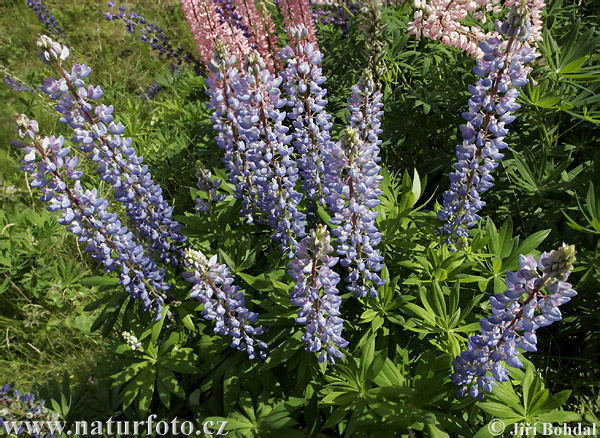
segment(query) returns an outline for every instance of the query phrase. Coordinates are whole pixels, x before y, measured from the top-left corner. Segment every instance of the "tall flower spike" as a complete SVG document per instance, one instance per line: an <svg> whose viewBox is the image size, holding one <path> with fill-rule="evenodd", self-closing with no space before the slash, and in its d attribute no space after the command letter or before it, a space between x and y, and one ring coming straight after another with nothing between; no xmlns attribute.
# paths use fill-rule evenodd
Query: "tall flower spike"
<svg viewBox="0 0 600 438"><path fill-rule="evenodd" d="M182 5L185 16L190 26L201 57L207 66L211 61L215 50L218 44L222 44L227 50L227 52L235 56L238 61L243 59L250 51L250 47L247 39L242 30L227 20L221 20L215 4L210 0L181 0Z"/></svg>
<svg viewBox="0 0 600 438"><path fill-rule="evenodd" d="M465 245L469 230L480 218L478 212L486 204L479 196L493 186L491 173L498 165L498 161L504 157L500 151L508 146L503 139L508 133L507 125L516 119L511 113L518 110L521 106L515 102L519 94L518 88L528 83L525 71L526 65L538 56L529 45L523 44L518 40L528 37L528 33L524 26L515 28L506 26L508 41L503 41L495 37L480 45L485 54L473 70L480 78L475 86L469 84L469 90L472 96L469 101L469 111L462 114L468 124L460 126L463 142L456 147L456 155L458 159L450 176L451 186L443 195L443 208L438 213L438 218L445 223L439 231L446 239L452 250ZM509 18L508 23L514 23L514 16ZM519 19L519 23L528 23L523 19ZM518 9L512 13L520 14Z"/></svg>
<svg viewBox="0 0 600 438"><path fill-rule="evenodd" d="M303 195L295 189L298 178L298 170L292 157L294 150L289 144L293 137L287 134L289 128L283 125L287 112L279 110L286 105L286 100L280 96L281 77L277 77L269 71L257 51L249 56L244 66L248 85L249 107L239 121L241 127L245 129L248 140L246 158L249 162L252 172L250 177L251 185L257 189L257 203L259 211L266 215L266 223L274 229L275 233L271 236L274 241L280 244L282 252L287 250L291 258L299 238L305 237L305 214L298 209Z"/></svg>
<svg viewBox="0 0 600 438"><path fill-rule="evenodd" d="M64 116L60 120L71 127L75 134L71 139L80 144L80 150L97 165L97 170L102 179L110 183L115 191L115 199L123 203L131 220L132 228L145 243L147 249L150 253L157 252L162 262L177 264L179 251L175 244L186 242L186 237L180 233L181 225L172 218L172 209L163 197L161 187L154 183L146 165L142 165L143 157L138 156L132 146L132 139L120 136L126 128L120 123L114 124L113 119L114 106L102 104L94 106L93 101L102 98L103 92L100 86L86 86L85 80L91 73L91 68L81 64L74 64L70 74L66 71L62 61L68 59L68 48L43 36L38 44L45 50L39 56L58 69L62 77L58 79L48 77L41 89L58 102L55 109Z"/></svg>
<svg viewBox="0 0 600 438"><path fill-rule="evenodd" d="M63 38L64 37L63 28L55 17L50 12L46 6L39 0L27 0L27 5L37 14L39 18L46 27L51 34L58 37L60 33Z"/></svg>
<svg viewBox="0 0 600 438"><path fill-rule="evenodd" d="M319 353L319 362L325 362L329 359L330 363L335 363L335 359L343 357L342 352L338 349L345 348L349 342L342 338L343 320L340 316L340 310L341 298L336 287L340 276L330 268L337 263L337 258L327 255L333 251L327 229L324 225L320 225L315 229L311 230L309 235L300 242L295 253L295 257L288 266L288 273L296 282L294 290L290 295L293 304L301 308L296 319L297 324L306 325L306 331L301 339L307 344L306 351Z"/></svg>
<svg viewBox="0 0 600 438"><path fill-rule="evenodd" d="M28 142L12 142L25 153L21 169L32 174L31 186L42 190L41 201L50 203L46 210L62 212L62 217L57 221L78 237L79 241L87 243L86 251L104 265L105 272L109 273L116 272L119 277L119 282L134 299L141 299L144 303L144 310L154 309L157 320L161 318L166 293L172 286L164 281L165 268L159 268L151 257L146 256L142 245L138 243L127 227L122 225L116 213L108 212L108 201L99 197L97 189L84 191L79 181L83 172L75 170L78 164L78 156L71 156L71 149L65 146L63 137L56 138L52 136L41 139L38 135L38 123L22 114L16 117L19 134L22 138L26 138ZM69 187L69 180L75 180L74 186Z"/></svg>
<svg viewBox="0 0 600 438"><path fill-rule="evenodd" d="M163 29L148 20L137 12L126 12L126 8L122 5L116 13L106 12L103 14L108 21L123 21L128 32L132 34L136 32L136 28L140 30L140 40L149 44L152 49L159 53L158 55L171 61L171 71L175 71L184 63L191 65L197 74L202 73L201 62L189 51L184 49L182 45L177 46L173 46L171 38L167 36ZM114 8L116 3L110 1L107 6ZM151 100L151 89L146 94ZM161 88L155 87L156 93Z"/></svg>
<svg viewBox="0 0 600 438"><path fill-rule="evenodd" d="M207 65L212 74L206 79L208 100L207 107L214 112L210 119L217 134L215 138L217 145L225 151L223 161L229 173L228 178L235 188L234 196L242 201L242 208L241 215L251 223L254 219L253 215L257 210L257 203L258 189L252 185L253 177L251 165L249 145L250 141L247 135L247 128L240 126L239 122L244 115L251 111L249 102L250 98L247 79L242 77L236 65L237 61L234 56L230 56L222 45L218 45L215 51L213 60Z"/></svg>
<svg viewBox="0 0 600 438"><path fill-rule="evenodd" d="M323 54L316 49L315 45L307 40L308 30L302 26L289 28L290 44L279 54L286 64L286 68L282 75L284 81L283 86L288 96L288 106L292 108L288 113L288 118L292 120L293 130L293 142L298 158L297 163L301 180L301 186L310 202L306 205L309 216L314 223L316 213L314 202L324 204L323 180L324 170L323 158L333 146L329 132L332 125L331 116L326 112L325 107L328 102L325 98L327 90L322 87L326 79L320 66Z"/></svg>
<svg viewBox="0 0 600 438"><path fill-rule="evenodd" d="M334 215L330 222L338 227L331 232L337 237L338 243L337 253L342 257L340 263L349 269L349 274L345 280L348 284L347 289L357 296L364 297L368 294L373 298L377 297L376 287L384 285L386 281L379 277L378 273L383 267L383 258L375 247L380 243L382 235L375 226L377 212L372 210L379 204L378 198L382 193L379 187L382 178L379 174L380 166L376 165L378 148L376 144L377 121L371 117L363 118L368 111L373 113L377 106L365 105L364 111L351 103L351 114L360 123L365 140L361 140L359 132L351 127L347 128L342 138L326 159L326 184L328 191L327 204ZM355 89L364 96L365 92ZM362 101L361 105L369 100Z"/></svg>
<svg viewBox="0 0 600 438"><path fill-rule="evenodd" d="M508 381L508 372L502 363L519 368L524 366L518 357L519 353L518 348L531 352L537 351L537 329L551 324L563 318L558 307L568 302L577 294L570 283L565 283L572 269L576 251L573 246L564 244L559 249L541 255L537 263L533 256L520 256L520 268L517 272L507 271L506 278L507 291L495 295L490 298L493 314L487 318L480 320L481 334L469 337L467 350L461 353L453 363L456 372L450 376L453 383L459 386L458 397L463 397L468 391L473 398L484 399L484 392L491 392L496 382ZM547 292L541 292L545 287Z"/></svg>
<svg viewBox="0 0 600 438"><path fill-rule="evenodd" d="M233 284L233 280L226 266L218 263L216 254L209 259L200 251L189 249L185 252L184 266L190 270L183 273L184 279L194 284L192 288L191 297L196 299L204 305L202 312L204 319L216 321L214 332L220 335L233 337L231 347L241 351L246 351L250 359L254 359L257 355L262 359L266 358L267 343L256 338L265 332L262 326L254 326L258 319L259 315L247 309L243 292L239 291L239 287Z"/></svg>

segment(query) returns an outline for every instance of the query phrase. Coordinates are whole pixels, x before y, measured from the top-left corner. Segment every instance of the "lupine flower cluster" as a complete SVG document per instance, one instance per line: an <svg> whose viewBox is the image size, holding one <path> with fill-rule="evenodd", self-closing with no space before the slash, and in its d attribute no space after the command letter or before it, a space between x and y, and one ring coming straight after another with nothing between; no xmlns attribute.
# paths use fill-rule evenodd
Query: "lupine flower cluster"
<svg viewBox="0 0 600 438"><path fill-rule="evenodd" d="M338 227L333 230L338 242L337 254L342 257L340 263L349 269L349 274L345 281L349 283L347 288L357 296L365 297L369 293L373 298L377 296L376 286L381 286L386 283L376 274L383 268L380 250L373 248L380 243L382 235L375 226L377 212L372 210L379 204L378 197L383 193L379 188L381 180L378 152L381 141L377 135L381 133L379 117L382 113L381 93L375 90L375 85L367 73L357 85L353 86L349 105L351 126L347 128L345 134L326 157L325 167L326 171L327 204L334 215L330 222Z"/></svg>
<svg viewBox="0 0 600 438"><path fill-rule="evenodd" d="M154 81L148 88L146 92L139 95L137 96L140 98L146 100L153 100L164 87L161 85L156 81Z"/></svg>
<svg viewBox="0 0 600 438"><path fill-rule="evenodd" d="M27 5L35 12L51 34L56 36L60 36L64 37L66 35L63 33L61 34L63 28L55 17L50 12L46 6L39 0L27 0Z"/></svg>
<svg viewBox="0 0 600 438"><path fill-rule="evenodd" d="M217 46L213 59L207 66L212 74L206 80L207 89L206 93L209 97L208 108L214 111L210 119L217 134L215 138L217 145L225 151L223 161L229 173L228 178L235 188L234 197L243 200L242 215L247 218L249 223L253 221L253 214L257 211L255 198L258 191L251 184L251 173L250 164L245 158L248 146L247 141L242 128L239 124L240 116L245 110L246 103L238 98L238 94L248 100L248 84L236 66L237 62L236 58L228 54L223 46Z"/></svg>
<svg viewBox="0 0 600 438"><path fill-rule="evenodd" d="M156 313L157 320L161 318L165 295L171 285L164 281L165 268L159 268L152 258L145 255L143 246L137 242L132 232L122 224L117 215L108 210L108 201L98 196L97 189L83 190L79 180L84 174L76 169L79 161L77 156L72 156L70 147L64 147L64 138L51 136L42 138L38 135L38 123L22 114L16 117L17 126L20 137L27 139L26 142L18 141L12 143L24 152L22 170L32 174L31 186L42 190L41 202L49 202L48 211L61 211L62 217L57 221L77 236L80 242L87 243L86 251L91 253L92 257L104 265L105 272L109 273L116 272L119 277L119 282L132 297L143 301L145 310L152 308ZM74 180L75 184L70 184L70 180Z"/></svg>
<svg viewBox="0 0 600 438"><path fill-rule="evenodd" d="M256 338L265 332L263 327L254 325L258 319L259 315L247 309L243 292L239 291L239 286L233 284L233 280L226 266L218 263L216 254L209 259L200 251L189 249L185 252L184 265L188 270L183 275L184 279L193 283L191 297L196 299L203 304L202 314L205 319L215 321L214 333L232 337L231 347L247 353L251 360L258 356L264 360L267 355L266 350L268 345L263 341Z"/></svg>
<svg viewBox="0 0 600 438"><path fill-rule="evenodd" d="M216 6L216 10L220 16L220 21L225 24L225 22L229 22L229 26L238 27L243 33L246 38L250 38L252 34L249 27L245 24L243 19L241 15L237 12L237 7L234 0L213 0Z"/></svg>
<svg viewBox="0 0 600 438"><path fill-rule="evenodd" d="M373 80L363 80L354 88L349 107L351 131L355 133L356 145L350 152L333 142L329 134L331 116L325 110L325 90L321 87L325 80L320 67L322 55L307 38L309 32L303 27L291 27L289 44L280 55L287 66L279 79L269 72L258 54L247 56L243 71L238 70L236 59L219 46L209 67L212 74L207 80L210 109L215 110L211 119L217 132L216 143L225 150L224 162L229 172L229 180L235 187L235 197L243 200L242 213L250 222L257 217L276 230L272 237L291 258L298 257L299 241L306 241L305 224L308 215L313 223L317 221L317 205L328 206L334 215L331 223L338 227L333 231L337 237L338 253L343 256L342 265L349 268L348 288L358 296L377 296L376 287L385 283L377 274L382 268L382 257L375 247L382 237L374 225L380 180L378 162L381 107L381 93L375 91ZM284 122L287 117L293 126L290 136ZM288 99L281 98L279 87L282 82ZM292 109L286 113L283 109L286 104ZM294 277L300 285L299 273ZM304 195L306 200L299 209Z"/></svg>
<svg viewBox="0 0 600 438"><path fill-rule="evenodd" d="M125 332L122 332L122 336L126 343L129 348L134 351L138 351L142 352L144 351L141 343L134 334L131 333L127 331L123 331Z"/></svg>
<svg viewBox="0 0 600 438"><path fill-rule="evenodd" d="M128 32L134 34L139 27L141 41L147 42L153 50L157 51L159 55L171 61L171 71L175 70L185 63L194 67L195 71L199 74L202 70L200 61L189 51L184 49L180 44L176 49L173 45L170 37L166 36L164 30L155 24L150 22L144 17L136 12L132 12L126 13L126 6L120 6L118 13L105 12L104 15L108 21L124 21ZM153 90L149 90L145 95L151 100L153 96L152 93L157 93L158 87ZM107 2L108 7L115 7L115 2Z"/></svg>
<svg viewBox="0 0 600 438"><path fill-rule="evenodd" d="M503 156L499 151L507 147L504 138L508 133L507 125L516 120L512 113L521 107L515 102L519 94L517 88L528 84L525 69L526 65L537 57L537 53L526 44L520 43L529 36L527 22L522 10L515 8L507 21L508 25L496 23L496 27L507 37L507 41L494 37L481 44L481 48L485 55L478 61L474 71L480 78L475 86L470 85L469 90L472 96L469 101L469 111L462 114L467 124L460 127L463 143L458 145L456 154L458 159L450 176L451 185L449 190L444 193L443 209L438 212L438 218L446 224L439 230L443 236L448 236L446 241L454 249L465 245L469 230L480 218L477 212L486 204L479 196L492 187L492 171L498 166L498 162ZM522 17L515 21L516 16Z"/></svg>
<svg viewBox="0 0 600 438"><path fill-rule="evenodd" d="M309 235L301 240L295 253L295 258L288 264L288 273L296 282L294 290L290 295L293 304L301 308L296 319L297 324L306 325L306 331L301 339L307 344L306 351L319 353L319 362L329 361L334 364L336 359L344 356L339 349L347 346L349 342L342 338L343 320L340 316L341 297L336 286L339 281L339 275L331 269L337 262L337 258L327 255L333 251L329 234L325 225L320 225L315 229L311 230Z"/></svg>
<svg viewBox="0 0 600 438"><path fill-rule="evenodd" d="M387 41L384 33L387 27L383 22L382 17L382 9L383 5L380 0L366 0L360 10L361 18L359 21L359 28L363 35L365 40L361 48L362 55L368 60L368 67L377 81L385 72L386 67L383 61L386 53Z"/></svg>
<svg viewBox="0 0 600 438"><path fill-rule="evenodd" d="M271 237L275 242L280 243L282 251L289 249L290 258L297 243L296 238L305 237L305 214L298 209L303 195L295 188L298 177L298 170L292 157L294 150L289 144L293 137L287 134L289 129L282 124L287 114L279 109L286 105L286 100L281 97L279 87L282 81L281 77L277 77L267 69L259 54L255 53L248 58L245 67L249 98L247 106L241 116L240 127L246 140L246 159L250 166L250 177L251 185L256 188L256 203L260 211L266 213L265 222L276 231Z"/></svg>
<svg viewBox="0 0 600 438"><path fill-rule="evenodd" d="M177 264L178 249L175 244L182 243L187 239L180 232L181 224L172 219L172 209L163 198L161 187L153 182L147 166L142 165L143 157L139 157L132 146L132 139L120 136L126 128L121 123L115 124L113 115L114 107L103 104L94 106L91 102L102 97L103 93L100 86L86 86L85 80L91 73L91 68L81 64L74 64L69 74L65 69L62 62L70 57L68 49L46 36L42 36L38 44L42 49L40 56L44 62L57 68L61 75L61 79L47 78L42 90L59 103L54 108L64 116L60 120L71 127L75 134L71 139L80 144L80 150L97 165L97 170L102 179L110 183L114 190L116 199L124 204L134 232L143 242L150 258L156 252L162 262Z"/></svg>
<svg viewBox="0 0 600 438"><path fill-rule="evenodd" d="M533 256L520 256L520 269L515 272L508 271L506 277L507 290L491 297L492 316L480 320L481 333L469 338L467 350L461 353L452 364L457 372L451 375L452 382L459 386L458 396L462 398L468 391L473 398L484 399L484 392L491 392L496 383L509 380L507 370L502 363L519 368L523 366L519 358L519 348L529 352L537 352L537 330L563 318L558 307L570 301L577 293L566 281L572 270L576 252L573 246L564 244L558 249L541 255L537 263Z"/></svg>
<svg viewBox="0 0 600 438"><path fill-rule="evenodd" d="M211 62L215 50L218 44L224 45L228 53L233 55L237 60L241 60L249 53L251 49L243 30L229 21L221 19L215 4L209 0L181 0L183 11L188 22L197 45L200 56L206 66Z"/></svg>
<svg viewBox="0 0 600 438"><path fill-rule="evenodd" d="M423 36L433 40L440 40L443 44L457 48L474 57L480 57L484 54L479 47L480 43L492 37L492 33L484 32L480 25L469 25L462 23L469 15L483 26L487 21L487 14L497 14L501 12L500 0L414 0L415 10L413 21L409 23L408 31L419 39Z"/></svg>
<svg viewBox="0 0 600 438"><path fill-rule="evenodd" d="M220 0L216 1L206 0L181 0L183 10L197 44L202 59L207 66L211 61L217 45L222 45L228 54L241 63L253 50L257 50L271 72L275 72L279 67L277 40L274 24L266 6L253 0Z"/></svg>
<svg viewBox="0 0 600 438"><path fill-rule="evenodd" d="M4 79L6 84L13 90L19 92L36 92L38 88L34 85L29 84L29 85L24 82L12 73L9 69L4 66L0 64L0 72L4 74Z"/></svg>
<svg viewBox="0 0 600 438"><path fill-rule="evenodd" d="M239 12L242 17L242 21L249 32L248 39L251 47L261 55L269 70L273 73L280 68L280 61L277 55L278 51L278 40L274 23L268 10L264 2L258 2L255 0L236 0L238 5Z"/></svg>
<svg viewBox="0 0 600 438"><path fill-rule="evenodd" d="M470 16L483 26L488 20L488 14L497 14L501 12L502 6L499 0L414 0L416 9L413 21L409 23L409 32L419 37L424 36L433 40L439 40L444 44L457 48L476 58L481 58L484 54L480 47L480 43L486 41L492 37L499 37L498 33L484 31L480 25L468 25L464 23L465 19ZM541 31L542 27L541 12L545 5L544 0L510 0L504 2L503 6L511 8L521 5L526 5L530 12L532 33L529 42L542 41Z"/></svg>
<svg viewBox="0 0 600 438"><path fill-rule="evenodd" d="M236 188L235 196L243 201L242 215L252 222L256 214L276 231L271 237L281 245L282 251L295 248L296 239L304 237L305 215L298 208L303 195L296 190L298 175L295 161L291 157L294 149L288 146L292 138L287 132L288 128L281 124L286 117L286 112L279 109L286 105L286 100L281 97L279 87L282 81L267 69L265 63L257 52L249 56L244 66L244 76L236 69L234 58L226 55L221 49L216 50L216 55L209 67L214 74L207 82L210 99L209 108L216 110L211 119L218 134L216 143L226 151L224 161L230 173L229 178Z"/></svg>
<svg viewBox="0 0 600 438"><path fill-rule="evenodd" d="M47 421L57 421L59 417L44 407L45 401L41 400L36 402L35 397L32 393L21 394L20 390L11 389L11 385L7 384L0 388L0 428L7 434L12 432L19 436L29 432L32 438L54 438L54 435L48 431L42 429L42 424ZM22 421L38 421L40 425L39 429L35 431L27 430L25 426L20 423Z"/></svg>

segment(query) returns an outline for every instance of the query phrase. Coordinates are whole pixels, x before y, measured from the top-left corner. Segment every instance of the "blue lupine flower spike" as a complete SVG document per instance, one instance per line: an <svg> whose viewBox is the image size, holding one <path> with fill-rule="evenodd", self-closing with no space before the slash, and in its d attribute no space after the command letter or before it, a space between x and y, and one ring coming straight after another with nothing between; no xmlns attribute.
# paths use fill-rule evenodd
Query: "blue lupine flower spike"
<svg viewBox="0 0 600 438"><path fill-rule="evenodd" d="M295 257L288 265L288 273L296 282L294 290L290 295L293 304L301 308L296 319L297 324L306 325L306 331L301 339L307 344L306 351L319 353L318 361L335 363L335 359L344 357L339 348L345 348L349 342L342 338L343 324L340 311L341 299L339 292L336 286L340 279L338 274L331 269L337 262L337 258L327 255L334 250L330 243L330 236L326 226L320 225L315 229L311 230L309 235L301 240L295 253Z"/></svg>
<svg viewBox="0 0 600 438"><path fill-rule="evenodd" d="M163 263L178 264L179 249L176 245L186 241L186 237L180 233L182 225L172 218L172 208L163 197L161 187L153 181L147 165L142 165L143 157L138 156L132 145L132 139L122 137L125 127L121 122L114 124L113 119L114 106L102 104L94 106L93 101L102 98L103 92L100 86L86 86L85 80L91 73L91 68L81 64L74 64L70 74L65 69L63 63L70 55L67 47L53 41L48 36L42 36L37 44L43 49L39 56L44 62L57 68L61 74L61 79L47 78L42 90L59 103L54 108L64 116L59 120L74 129L72 141L80 143L80 148L97 166L97 170L103 180L109 182L113 187L116 199L124 204L133 229L145 243L146 249L150 253L156 252Z"/></svg>
<svg viewBox="0 0 600 438"><path fill-rule="evenodd" d="M202 316L206 319L215 321L214 332L220 335L232 337L231 347L247 353L250 359L257 357L266 359L267 343L256 338L265 332L261 325L254 325L258 319L259 315L247 309L243 291L239 291L239 286L233 284L233 280L227 266L218 263L216 254L209 259L200 251L189 249L185 252L184 266L190 270L183 273L184 279L194 284L192 288L191 297L196 299L203 304Z"/></svg>
<svg viewBox="0 0 600 438"><path fill-rule="evenodd" d="M97 188L84 190L79 181L83 173L77 170L78 157L71 155L71 149L64 146L64 138L51 136L42 138L38 135L38 123L22 114L16 116L18 132L26 141L13 141L13 144L25 153L21 170L32 174L31 186L42 190L41 202L49 202L48 211L61 211L62 217L57 221L77 236L79 241L87 244L86 251L104 265L105 272L110 273L115 272L119 277L119 282L133 298L142 300L144 310L154 309L157 320L161 318L167 291L171 288L170 284L164 281L165 268L159 268L152 258L146 255L143 247L128 228L122 224L117 215L108 210L108 201L98 196ZM70 180L75 180L74 184L70 185Z"/></svg>
<svg viewBox="0 0 600 438"><path fill-rule="evenodd" d="M459 386L458 397L463 397L468 391L473 398L484 399L484 392L491 392L497 382L508 381L508 372L501 362L520 369L523 365L519 358L518 348L531 352L537 351L537 329L551 324L563 318L558 307L570 301L577 293L566 281L572 270L576 252L574 246L563 244L559 249L541 255L537 263L533 256L520 256L520 268L517 272L507 271L506 278L507 290L491 297L492 315L485 319L480 320L481 334L469 337L467 350L461 353L453 363L456 372L450 376L453 383Z"/></svg>
<svg viewBox="0 0 600 438"><path fill-rule="evenodd" d="M526 10L515 7L504 24L495 23L497 30L509 39L505 41L498 37L493 37L480 45L484 53L483 59L478 61L474 71L480 78L475 86L469 84L469 90L472 96L469 101L469 111L462 114L468 124L460 126L463 142L456 147L456 155L458 159L450 176L451 187L443 196L443 208L437 214L439 219L445 223L438 231L446 240L452 251L467 245L468 230L481 218L478 213L486 204L481 198L481 194L493 187L492 171L498 166L498 161L504 157L500 151L508 146L503 139L508 133L507 125L516 120L512 113L521 107L515 102L519 94L518 88L527 84L526 65L534 60L538 55L530 46L521 44L529 35L530 25Z"/></svg>

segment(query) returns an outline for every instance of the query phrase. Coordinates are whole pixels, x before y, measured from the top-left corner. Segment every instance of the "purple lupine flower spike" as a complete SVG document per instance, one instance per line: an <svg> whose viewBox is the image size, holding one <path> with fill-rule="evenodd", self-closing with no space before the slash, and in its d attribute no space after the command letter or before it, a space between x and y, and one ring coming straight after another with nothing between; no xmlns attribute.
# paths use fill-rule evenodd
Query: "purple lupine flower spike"
<svg viewBox="0 0 600 438"><path fill-rule="evenodd" d="M27 5L35 12L51 34L57 36L60 34L64 37L63 29L59 22L50 12L46 6L39 0L27 0Z"/></svg>
<svg viewBox="0 0 600 438"><path fill-rule="evenodd" d="M481 334L470 337L466 351L462 352L453 363L456 372L450 376L453 383L459 386L458 396L462 398L468 391L473 398L484 399L484 392L491 392L496 382L508 381L508 372L502 363L519 368L523 366L519 358L518 348L531 352L537 351L537 329L551 324L563 318L558 307L570 301L577 293L566 281L572 270L576 252L574 246L563 244L559 249L541 255L537 262L532 256L520 256L520 268L517 272L508 271L506 275L506 290L491 297L492 315L485 319L480 320Z"/></svg>
<svg viewBox="0 0 600 438"><path fill-rule="evenodd" d="M171 71L177 71L185 63L193 67L196 73L200 75L203 70L202 63L189 51L184 49L182 45L175 47L172 42L171 38L167 36L162 28L155 24L150 22L144 17L136 12L126 12L126 7L121 6L118 13L105 12L104 15L108 21L122 21L125 25L128 32L133 34L139 28L141 41L148 43L153 50L157 52L159 56L171 61ZM152 99L162 88L159 84L154 85L144 94L144 98ZM115 2L108 2L107 6L112 8L115 7Z"/></svg>
<svg viewBox="0 0 600 438"><path fill-rule="evenodd" d="M263 341L256 338L265 332L263 327L254 325L258 319L259 315L247 309L243 292L239 291L239 286L233 284L233 280L227 267L218 263L216 254L209 259L200 251L189 249L185 251L184 265L188 270L183 275L184 279L194 284L192 288L191 297L196 299L204 305L202 312L204 319L216 321L214 332L220 335L232 337L231 347L247 353L251 360L258 356L264 360L267 355L267 344Z"/></svg>
<svg viewBox="0 0 600 438"><path fill-rule="evenodd" d="M281 97L279 87L282 80L269 71L265 63L258 53L254 52L248 58L244 66L247 76L249 99L249 108L239 120L241 129L245 129L248 141L247 146L249 164L251 168L250 180L257 189L257 204L259 211L266 216L265 222L275 230L271 238L280 245L282 252L287 251L291 259L298 240L305 236L305 215L299 208L303 195L295 189L298 178L298 170L292 157L294 150L289 144L292 139L283 123L287 112L279 110L286 105L287 101Z"/></svg>
<svg viewBox="0 0 600 438"><path fill-rule="evenodd" d="M326 156L326 166L327 172L325 182L329 194L326 200L329 208L334 214L330 222L338 227L331 232L337 237L338 243L337 253L342 257L340 263L349 269L349 274L345 280L348 284L347 289L360 298L369 295L374 298L378 296L376 288L383 285L387 282L380 278L378 273L383 267L383 258L375 247L380 243L382 235L375 226L377 212L373 210L379 203L378 198L382 193L379 187L382 178L379 174L380 167L376 163L377 140L372 140L362 141L359 133L354 128L349 127L330 155Z"/></svg>
<svg viewBox="0 0 600 438"><path fill-rule="evenodd" d="M519 42L527 38L529 20L517 6L508 18L509 26L499 25L495 26L509 39L505 42L495 36L480 45L484 53L483 59L478 61L474 71L480 78L475 86L469 84L469 90L472 96L469 101L469 111L462 114L467 124L460 127L463 140L462 144L457 145L456 154L458 161L454 166L454 170L450 175L451 187L443 196L443 208L438 213L438 218L445 223L439 230L440 235L445 236L451 250L465 246L469 228L473 227L480 218L478 212L486 205L480 195L493 186L492 172L498 165L498 161L504 157L500 151L508 146L503 139L508 133L507 125L516 120L512 113L521 107L515 102L519 94L518 88L529 83L525 73L526 65L539 56L532 48ZM515 23L520 24L515 28Z"/></svg>
<svg viewBox="0 0 600 438"><path fill-rule="evenodd" d="M114 107L91 102L102 98L103 92L100 86L86 86L84 79L90 75L92 69L82 64L75 64L69 74L61 62L69 58L69 49L43 35L37 45L43 48L40 57L44 62L56 66L62 75L61 79L47 78L41 89L59 103L54 108L63 115L61 122L70 126L74 131L73 141L79 143L81 151L89 158L97 164L97 170L102 179L110 183L115 191L115 198L124 204L135 231L145 243L146 249L151 253L156 252L162 262L177 265L179 250L176 245L186 241L186 237L180 233L181 225L172 218L172 209L163 197L161 187L153 181L147 165L142 165L143 157L138 156L132 145L132 138L123 138L124 126L121 122L115 124L113 115Z"/></svg>
<svg viewBox="0 0 600 438"><path fill-rule="evenodd" d="M79 180L83 173L74 169L78 163L77 157L71 156L71 149L64 146L64 138L51 136L41 139L38 135L38 123L22 114L15 116L19 134L26 142L12 142L25 153L21 168L32 175L31 186L42 190L41 202L49 202L48 211L61 211L62 217L57 221L77 236L79 241L87 243L86 251L104 265L105 272L109 273L116 272L119 277L119 282L131 296L144 302L144 310L154 309L157 319L161 319L166 291L172 286L164 280L166 268L159 268L152 258L147 256L142 245L137 242L131 231L120 222L116 213L108 212L108 201L99 197L97 189L83 190ZM73 185L69 186L70 180L76 180Z"/></svg>
<svg viewBox="0 0 600 438"><path fill-rule="evenodd" d="M322 181L324 170L323 157L333 146L329 132L332 125L330 116L324 108L328 101L324 98L327 90L322 87L326 79L320 66L323 55L307 40L308 32L304 26L297 28L293 27L289 30L290 44L282 50L280 57L286 62L286 68L282 75L284 80L283 87L288 95L288 106L292 108L288 113L288 118L292 120L293 130L293 144L298 155L297 164L301 181L301 186L305 193L308 200L307 209L311 221L315 220L316 209L314 203L324 204L324 195Z"/></svg>
<svg viewBox="0 0 600 438"><path fill-rule="evenodd" d="M225 48L221 45L217 45L212 61L207 65L212 74L206 79L207 89L206 93L209 97L208 108L214 111L210 119L217 134L215 138L217 145L225 151L223 161L228 172L228 179L235 188L234 197L242 200L242 209L241 214L250 224L254 219L253 215L257 210L257 201L258 189L252 185L252 171L250 167L251 159L249 148L250 141L247 137L247 129L240 125L239 121L249 110L249 93L247 80L241 76L240 71L235 67L236 58L227 54Z"/></svg>
<svg viewBox="0 0 600 438"><path fill-rule="evenodd" d="M329 361L334 364L336 358L344 357L339 348L345 348L349 342L342 338L343 320L340 316L340 309L341 299L336 286L339 281L339 275L330 268L337 263L337 258L327 255L333 251L330 242L330 236L325 225L320 225L315 229L311 230L309 235L301 240L295 253L295 257L288 265L288 273L296 282L294 290L290 295L293 304L301 308L295 322L306 326L306 331L301 339L307 344L306 351L319 353L319 362Z"/></svg>

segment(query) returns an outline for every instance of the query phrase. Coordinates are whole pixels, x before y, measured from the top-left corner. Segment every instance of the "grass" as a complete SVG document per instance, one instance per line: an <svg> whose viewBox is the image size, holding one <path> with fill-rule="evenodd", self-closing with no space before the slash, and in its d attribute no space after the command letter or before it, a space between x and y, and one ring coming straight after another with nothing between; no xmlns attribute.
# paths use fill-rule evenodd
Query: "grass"
<svg viewBox="0 0 600 438"><path fill-rule="evenodd" d="M81 252L74 237L68 234L31 191L19 166L19 154L9 143L15 136L13 113L23 112L39 121L41 133L71 135L60 122L47 97L32 93L19 93L12 90L2 81L0 85L0 100L3 104L0 114L0 309L0 382L17 382L27 387L32 384L45 382L48 374L61 375L65 369L76 375L90 370L111 341L89 332L96 313L84 311L84 307L99 297L97 289L84 286L81 282L86 276L103 274L96 261ZM135 120L150 119L155 108L136 98L148 89L157 76L168 70L168 62L158 58L148 45L139 40L139 32L133 36L126 31L123 21L107 21L102 13L112 10L105 4L89 0L49 0L43 2L64 28L66 35L63 40L70 48L72 61L84 63L92 68L91 82L102 86L105 91L105 102L113 104L125 114L136 114ZM38 60L36 43L37 35L47 33L36 13L23 1L9 0L0 3L0 65L27 84L40 84L53 73ZM142 11L146 18L169 32L189 49L194 49L178 0L137 2L125 1L116 6L124 5L127 11Z"/></svg>

